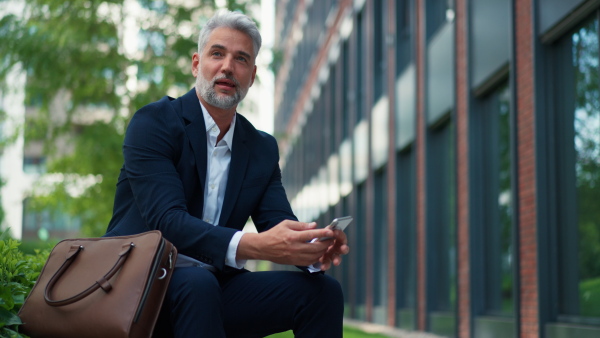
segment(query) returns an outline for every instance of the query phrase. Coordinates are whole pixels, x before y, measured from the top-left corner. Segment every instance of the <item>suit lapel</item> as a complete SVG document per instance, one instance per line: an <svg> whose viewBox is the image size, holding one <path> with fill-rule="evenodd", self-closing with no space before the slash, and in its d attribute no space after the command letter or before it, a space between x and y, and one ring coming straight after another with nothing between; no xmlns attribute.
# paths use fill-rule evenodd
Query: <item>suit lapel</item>
<svg viewBox="0 0 600 338"><path fill-rule="evenodd" d="M219 225L226 226L241 189L249 159L249 150L245 141L245 131L243 128L239 114L235 126L235 130L233 140L232 153L226 191L222 207Z"/></svg>
<svg viewBox="0 0 600 338"><path fill-rule="evenodd" d="M203 206L204 187L205 185L207 166L207 151L206 128L200 104L195 89L193 89L181 97L181 112L185 125L185 130L189 140L196 161L196 165L200 184L200 188L199 195L203 197L201 198Z"/></svg>
<svg viewBox="0 0 600 338"><path fill-rule="evenodd" d="M180 106L175 109L179 109L185 124L185 130L189 140L196 162L200 185L200 189L199 193L202 198L202 204L204 203L203 199L207 168L207 158L206 129L204 120L198 98L194 89L181 97ZM233 140L232 153L226 191L219 221L219 226L226 226L239 195L244 178L249 159L249 150L246 144L246 130L244 129L242 119L238 118L235 125L235 130Z"/></svg>

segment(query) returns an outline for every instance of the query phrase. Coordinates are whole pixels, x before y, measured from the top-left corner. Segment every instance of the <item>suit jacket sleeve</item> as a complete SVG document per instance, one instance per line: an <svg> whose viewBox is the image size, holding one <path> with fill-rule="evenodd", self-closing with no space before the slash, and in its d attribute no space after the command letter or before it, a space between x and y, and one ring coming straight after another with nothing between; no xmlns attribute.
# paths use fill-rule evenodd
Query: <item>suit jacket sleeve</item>
<svg viewBox="0 0 600 338"><path fill-rule="evenodd" d="M272 149L271 150L272 154L275 154L276 160L271 172L267 186L258 204L252 214L253 221L259 232L269 229L284 220L298 220L293 213L283 186L282 181L281 171L278 163L279 159L278 155L279 151L275 140L272 136L267 135L270 141Z"/></svg>

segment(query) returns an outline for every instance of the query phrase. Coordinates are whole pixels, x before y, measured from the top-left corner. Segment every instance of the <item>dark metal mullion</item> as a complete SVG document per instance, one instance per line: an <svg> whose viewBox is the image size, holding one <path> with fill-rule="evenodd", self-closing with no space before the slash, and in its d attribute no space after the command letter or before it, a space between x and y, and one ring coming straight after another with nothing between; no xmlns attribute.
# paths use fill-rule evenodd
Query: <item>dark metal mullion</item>
<svg viewBox="0 0 600 338"><path fill-rule="evenodd" d="M511 182L511 188L512 192L511 201L513 212L512 240L514 262L513 269L514 291L514 304L513 302L515 323L514 328L514 337L520 337L521 324L519 318L521 318L520 305L520 258L519 254L520 250L519 239L519 198L518 175L519 170L518 165L518 140L517 109L517 77L515 73L517 55L516 50L516 36L515 23L517 19L515 16L515 0L510 1L510 21L511 33L510 35L511 41L509 45L510 51L510 65L509 78L511 98L510 99L510 115L511 171L511 175L514 179Z"/></svg>

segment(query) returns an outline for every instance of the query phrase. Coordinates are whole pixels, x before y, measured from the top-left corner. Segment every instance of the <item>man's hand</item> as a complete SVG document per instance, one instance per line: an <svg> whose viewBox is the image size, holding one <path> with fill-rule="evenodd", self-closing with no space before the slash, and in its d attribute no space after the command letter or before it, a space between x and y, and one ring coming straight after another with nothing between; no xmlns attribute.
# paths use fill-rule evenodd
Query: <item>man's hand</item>
<svg viewBox="0 0 600 338"><path fill-rule="evenodd" d="M347 244L347 240L346 235L343 231L339 230L335 230L333 239L328 241L329 245L325 254L318 260L321 264L321 270L324 271L328 270L332 264L336 266L340 265L342 261L341 255L344 255L348 253L350 249Z"/></svg>
<svg viewBox="0 0 600 338"><path fill-rule="evenodd" d="M305 223L287 220L280 223L267 231L258 234L250 233L245 233L239 243L236 255L237 259L255 259L272 261L273 263L303 266L307 266L319 262L331 262L331 256L335 253L344 253L343 245L335 245L342 242L337 239L341 240L345 243L346 239L342 232L343 239L333 231L329 229L316 229L317 223ZM317 241L310 243L312 239L322 237L335 237L335 239L324 241ZM333 263L338 265L341 261L338 255L337 260L333 257ZM327 263L328 268L331 263Z"/></svg>

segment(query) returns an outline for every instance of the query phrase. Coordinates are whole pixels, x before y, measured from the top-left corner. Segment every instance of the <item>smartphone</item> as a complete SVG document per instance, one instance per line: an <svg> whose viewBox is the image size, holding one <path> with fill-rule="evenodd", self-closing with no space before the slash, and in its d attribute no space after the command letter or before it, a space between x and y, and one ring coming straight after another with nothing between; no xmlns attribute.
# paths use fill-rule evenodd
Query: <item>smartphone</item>
<svg viewBox="0 0 600 338"><path fill-rule="evenodd" d="M325 228L333 230L339 230L344 231L347 226L352 222L353 218L352 216L343 216L345 217L340 217L336 218L327 226ZM331 239L333 237L322 237L317 240L322 241ZM313 242L316 240L318 239L314 239Z"/></svg>

